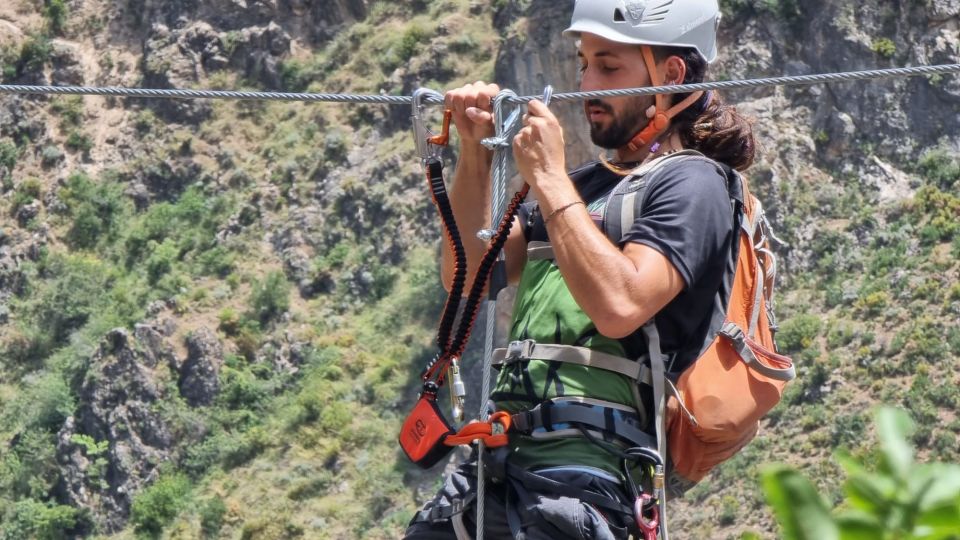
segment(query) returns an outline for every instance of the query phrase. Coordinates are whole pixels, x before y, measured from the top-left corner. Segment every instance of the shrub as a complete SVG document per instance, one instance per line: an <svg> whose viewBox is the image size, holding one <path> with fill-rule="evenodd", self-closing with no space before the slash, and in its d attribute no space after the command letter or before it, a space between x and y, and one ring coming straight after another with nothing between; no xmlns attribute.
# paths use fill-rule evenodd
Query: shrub
<svg viewBox="0 0 960 540"><path fill-rule="evenodd" d="M196 258L201 272L205 275L209 275L224 278L230 274L233 270L235 265L236 255L223 246L216 246L210 249L204 251Z"/></svg>
<svg viewBox="0 0 960 540"><path fill-rule="evenodd" d="M60 472L56 457L56 434L27 430L22 430L14 440L11 448L4 452L3 458L0 462L0 492L18 498L45 498L60 478Z"/></svg>
<svg viewBox="0 0 960 540"><path fill-rule="evenodd" d="M65 145L68 149L81 152L85 154L89 152L93 147L93 142L88 135L79 130L72 130L68 136L67 140L65 141Z"/></svg>
<svg viewBox="0 0 960 540"><path fill-rule="evenodd" d="M20 150L11 140L0 140L0 168L5 168L9 171L13 170L20 155Z"/></svg>
<svg viewBox="0 0 960 540"><path fill-rule="evenodd" d="M918 165L920 173L926 178L928 182L945 190L948 190L960 180L960 156L954 154L943 148L939 148L926 152L921 158Z"/></svg>
<svg viewBox="0 0 960 540"><path fill-rule="evenodd" d="M213 497L205 502L201 507L200 512L200 518L201 530L206 538L215 538L222 527L226 511L226 507L223 501L220 497Z"/></svg>
<svg viewBox="0 0 960 540"><path fill-rule="evenodd" d="M39 180L35 178L26 178L15 190L12 202L12 210L14 213L22 207L35 200L42 198L42 186Z"/></svg>
<svg viewBox="0 0 960 540"><path fill-rule="evenodd" d="M68 506L46 503L33 499L19 500L9 508L0 528L0 540L19 540L29 538L35 540L64 540L75 537L70 531L76 527L81 517L79 510Z"/></svg>
<svg viewBox="0 0 960 540"><path fill-rule="evenodd" d="M233 336L237 334L240 328L241 320L240 316L234 309L227 307L221 310L218 316L219 323L218 328L228 336Z"/></svg>
<svg viewBox="0 0 960 540"><path fill-rule="evenodd" d="M777 335L777 340L782 350L788 354L799 352L812 346L821 329L821 320L817 316L804 314L791 318L782 324Z"/></svg>
<svg viewBox="0 0 960 540"><path fill-rule="evenodd" d="M79 127L82 123L84 116L84 104L82 96L65 96L54 99L51 105L52 111L58 115L63 126L68 127Z"/></svg>
<svg viewBox="0 0 960 540"><path fill-rule="evenodd" d="M24 71L31 72L41 70L48 61L49 61L52 49L49 38L43 35L33 35L22 43L18 64L19 68Z"/></svg>
<svg viewBox="0 0 960 540"><path fill-rule="evenodd" d="M104 291L109 291L112 275L110 269L95 258L82 256L52 255L44 269L50 279L39 287L28 311L32 324L44 329L43 337L48 346L55 346L63 343L70 333L84 325L95 314L102 313L112 300Z"/></svg>
<svg viewBox="0 0 960 540"><path fill-rule="evenodd" d="M55 373L46 373L32 379L21 388L21 392L15 399L3 404L2 425L11 430L19 426L28 431L54 433L58 431L67 417L74 412L74 400L66 383L61 376Z"/></svg>
<svg viewBox="0 0 960 540"><path fill-rule="evenodd" d="M892 58L896 52L896 46L894 42L888 38L879 38L874 40L871 46L871 50L885 58Z"/></svg>
<svg viewBox="0 0 960 540"><path fill-rule="evenodd" d="M221 389L218 399L229 408L234 409L260 410L271 393L269 382L261 381L248 371L226 367L221 369L220 378Z"/></svg>
<svg viewBox="0 0 960 540"><path fill-rule="evenodd" d="M43 166L48 167L53 166L63 159L64 155L62 151L55 145L47 145L42 148L41 153L41 162Z"/></svg>
<svg viewBox="0 0 960 540"><path fill-rule="evenodd" d="M111 240L116 237L129 210L129 204L125 199L120 184L106 180L96 183L83 173L73 173L67 180L65 186L57 193L74 219L67 234L67 240L74 248L87 249L95 247L102 238Z"/></svg>
<svg viewBox="0 0 960 540"><path fill-rule="evenodd" d="M131 520L137 532L142 533L154 538L159 537L165 527L180 511L187 503L190 495L191 485L187 477L181 474L176 474L167 476L162 476L152 485L145 489L135 497L131 509Z"/></svg>
<svg viewBox="0 0 960 540"><path fill-rule="evenodd" d="M47 21L48 26L51 32L58 35L63 33L65 28L69 13L68 7L65 0L45 0L45 5L43 14Z"/></svg>
<svg viewBox="0 0 960 540"><path fill-rule="evenodd" d="M171 271L179 256L179 251L176 245L173 241L169 239L158 245L151 242L154 248L146 262L147 277L150 283L155 285L161 278Z"/></svg>
<svg viewBox="0 0 960 540"><path fill-rule="evenodd" d="M286 312L289 308L289 301L290 287L283 272L274 271L268 274L264 281L256 283L252 292L251 301L254 315L260 322L264 324Z"/></svg>

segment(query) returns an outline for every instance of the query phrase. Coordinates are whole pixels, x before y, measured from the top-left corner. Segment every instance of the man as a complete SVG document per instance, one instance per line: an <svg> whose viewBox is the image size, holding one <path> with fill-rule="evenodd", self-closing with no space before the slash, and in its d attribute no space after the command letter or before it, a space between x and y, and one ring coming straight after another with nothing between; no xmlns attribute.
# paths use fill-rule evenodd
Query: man
<svg viewBox="0 0 960 540"><path fill-rule="evenodd" d="M484 527L488 538L623 538L638 531L630 488L633 471L623 460L623 449L632 446L657 446L653 434L653 401L650 389L623 375L562 357L577 347L628 359L642 358L648 348L640 328L653 318L673 373L680 372L699 355L702 346L715 332L716 298L728 299L735 231L725 175L712 159L742 170L752 163L754 148L750 126L714 93L672 96L642 96L588 100L584 106L594 143L615 153L613 163L602 157L567 174L562 129L554 115L539 101L531 102L512 147L517 167L536 201L523 206L505 247L508 279L519 284L510 339L562 351L547 360L533 348L504 362L491 398L494 408L516 414L546 404L587 406L598 415L640 428L651 444L627 443L601 424L564 423L511 434L510 445L485 459L495 480L487 484ZM654 4L632 0L577 0L568 36L576 39L583 91L701 82L708 64L716 58L716 31L720 16L716 1L684 0ZM475 231L489 226L491 154L479 142L493 133L491 103L500 88L479 82L446 94L446 106L452 110L461 146L451 197L460 230ZM463 538L475 528L476 460L472 459L450 475L440 492L411 522L406 538ZM640 212L618 242L610 242L601 225L605 204L613 188L633 169L684 149L698 150L709 158L667 160L649 178ZM464 242L471 276L487 245L465 234ZM441 277L448 289L453 275L453 260L445 245Z"/></svg>

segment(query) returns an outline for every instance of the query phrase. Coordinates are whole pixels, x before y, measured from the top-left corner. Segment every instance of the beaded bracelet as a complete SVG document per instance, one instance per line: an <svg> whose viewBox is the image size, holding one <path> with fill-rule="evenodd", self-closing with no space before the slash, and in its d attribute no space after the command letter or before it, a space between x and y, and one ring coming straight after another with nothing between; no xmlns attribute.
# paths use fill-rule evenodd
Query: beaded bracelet
<svg viewBox="0 0 960 540"><path fill-rule="evenodd" d="M552 219L559 214L573 206L578 205L586 205L583 201L578 200L567 204L552 211L549 215L544 218L544 225L547 225L550 221Z"/></svg>

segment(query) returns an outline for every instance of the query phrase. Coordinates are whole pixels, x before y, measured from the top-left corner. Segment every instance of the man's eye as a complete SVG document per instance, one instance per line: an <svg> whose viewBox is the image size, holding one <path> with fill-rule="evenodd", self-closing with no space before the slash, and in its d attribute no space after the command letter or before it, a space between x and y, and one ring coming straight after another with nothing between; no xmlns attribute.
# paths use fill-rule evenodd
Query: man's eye
<svg viewBox="0 0 960 540"><path fill-rule="evenodd" d="M610 73L617 71L620 68L616 67L604 66L600 68L603 72Z"/></svg>

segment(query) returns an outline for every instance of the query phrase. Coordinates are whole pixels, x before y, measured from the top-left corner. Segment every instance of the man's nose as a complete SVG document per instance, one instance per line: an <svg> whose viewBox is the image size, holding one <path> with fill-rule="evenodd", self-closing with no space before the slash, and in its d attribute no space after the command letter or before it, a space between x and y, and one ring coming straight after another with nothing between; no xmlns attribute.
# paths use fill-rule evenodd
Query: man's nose
<svg viewBox="0 0 960 540"><path fill-rule="evenodd" d="M591 69L588 68L580 73L579 82L580 82L579 87L580 91L592 91L601 89L598 80L595 74Z"/></svg>

